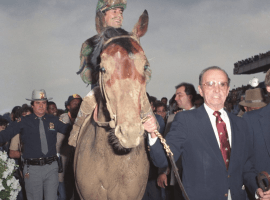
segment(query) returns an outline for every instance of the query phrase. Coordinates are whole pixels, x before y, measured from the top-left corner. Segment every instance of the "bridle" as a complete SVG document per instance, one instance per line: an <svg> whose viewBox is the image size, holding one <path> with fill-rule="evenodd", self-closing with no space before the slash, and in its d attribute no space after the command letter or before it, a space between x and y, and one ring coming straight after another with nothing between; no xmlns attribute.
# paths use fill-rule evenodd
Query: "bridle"
<svg viewBox="0 0 270 200"><path fill-rule="evenodd" d="M94 119L96 123L100 126L105 127L103 126L108 126L111 128L115 128L116 126L117 117L115 113L113 112L110 101L107 95L105 88L104 77L104 73L105 75L106 71L104 67L101 67L99 71L99 82L101 93L103 97L105 100L107 109L110 115L110 119L112 119L108 122L101 122L97 120L97 113L98 107L97 105L94 111ZM138 39L135 36L131 35L125 35L121 36L118 36L110 38L110 39L103 43L103 47L110 43L111 41L122 38L129 38L133 39L137 42L139 43Z"/></svg>

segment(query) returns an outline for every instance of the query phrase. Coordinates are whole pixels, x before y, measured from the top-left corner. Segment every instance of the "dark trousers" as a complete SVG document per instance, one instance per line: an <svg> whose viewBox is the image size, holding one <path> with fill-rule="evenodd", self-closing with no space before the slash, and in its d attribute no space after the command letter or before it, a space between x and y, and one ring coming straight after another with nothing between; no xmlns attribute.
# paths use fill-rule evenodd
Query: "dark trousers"
<svg viewBox="0 0 270 200"><path fill-rule="evenodd" d="M157 180L155 179L151 179L153 180L148 180L144 196L143 196L142 200L162 200L161 190L159 186L157 184Z"/></svg>

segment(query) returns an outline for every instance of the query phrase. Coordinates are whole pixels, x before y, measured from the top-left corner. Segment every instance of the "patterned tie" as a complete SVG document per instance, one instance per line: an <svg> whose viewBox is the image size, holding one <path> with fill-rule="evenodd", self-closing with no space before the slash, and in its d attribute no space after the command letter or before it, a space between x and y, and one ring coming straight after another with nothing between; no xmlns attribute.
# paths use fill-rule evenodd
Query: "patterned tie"
<svg viewBox="0 0 270 200"><path fill-rule="evenodd" d="M222 114L218 111L216 111L212 114L216 117L216 124L219 137L220 143L220 148L223 158L224 161L227 169L228 171L230 156L230 152L231 152L229 140L227 131L225 122L224 122L220 116Z"/></svg>
<svg viewBox="0 0 270 200"><path fill-rule="evenodd" d="M46 136L43 123L42 118L43 117L39 117L40 122L39 123L40 138L41 142L41 149L43 154L46 155L48 152L48 148Z"/></svg>

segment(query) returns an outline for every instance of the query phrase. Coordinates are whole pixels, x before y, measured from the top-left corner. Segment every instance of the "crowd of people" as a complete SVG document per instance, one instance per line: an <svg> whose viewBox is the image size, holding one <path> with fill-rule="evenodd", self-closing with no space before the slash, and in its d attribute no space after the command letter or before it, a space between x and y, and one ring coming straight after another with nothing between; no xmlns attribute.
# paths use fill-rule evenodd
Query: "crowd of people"
<svg viewBox="0 0 270 200"><path fill-rule="evenodd" d="M261 59L263 59L269 57L270 57L270 51L269 51L265 53L261 53L257 55L255 55L249 58L247 58L243 60L239 61L235 63L234 64L235 68L238 68L245 65L255 62Z"/></svg>

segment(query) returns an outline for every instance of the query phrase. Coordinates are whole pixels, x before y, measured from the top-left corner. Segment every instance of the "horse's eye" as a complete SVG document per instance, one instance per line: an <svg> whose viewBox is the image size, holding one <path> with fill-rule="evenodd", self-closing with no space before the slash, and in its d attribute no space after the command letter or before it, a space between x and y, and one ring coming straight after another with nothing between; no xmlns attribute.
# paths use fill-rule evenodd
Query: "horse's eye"
<svg viewBox="0 0 270 200"><path fill-rule="evenodd" d="M104 73L106 72L105 68L103 67L99 69L101 70L100 71Z"/></svg>
<svg viewBox="0 0 270 200"><path fill-rule="evenodd" d="M145 65L144 68L146 70L150 67L147 65Z"/></svg>

